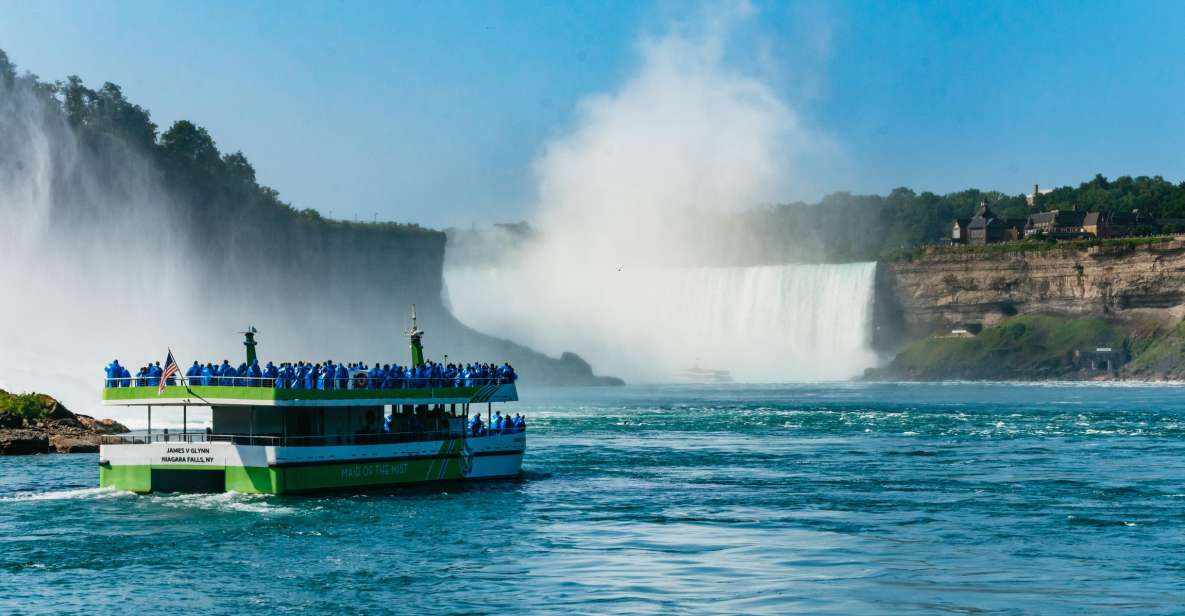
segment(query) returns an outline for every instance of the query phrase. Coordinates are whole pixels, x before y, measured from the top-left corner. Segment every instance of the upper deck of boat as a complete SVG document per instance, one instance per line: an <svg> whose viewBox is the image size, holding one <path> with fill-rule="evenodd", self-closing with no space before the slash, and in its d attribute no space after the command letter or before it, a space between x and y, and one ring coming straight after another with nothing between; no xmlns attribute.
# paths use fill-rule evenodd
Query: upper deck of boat
<svg viewBox="0 0 1185 616"><path fill-rule="evenodd" d="M312 407L420 404L457 404L518 401L516 383L497 382L477 383L468 386L392 388L303 389L268 386L220 385L191 385L182 380L180 384L166 386L161 393L156 386L105 387L102 391L102 404L110 406L277 406Z"/></svg>

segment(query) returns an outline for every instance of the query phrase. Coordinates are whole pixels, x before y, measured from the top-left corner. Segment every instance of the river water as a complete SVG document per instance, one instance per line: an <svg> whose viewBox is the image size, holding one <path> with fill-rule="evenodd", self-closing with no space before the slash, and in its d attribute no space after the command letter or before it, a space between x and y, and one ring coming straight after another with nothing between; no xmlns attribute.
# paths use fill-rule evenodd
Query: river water
<svg viewBox="0 0 1185 616"><path fill-rule="evenodd" d="M550 612L573 613L822 613L1178 614L1185 612L1185 388L1170 386L963 384L844 384L758 387L648 387L523 391L530 426L524 479L347 496L135 495L98 490L94 454L0 458L0 613L241 612L423 613Z"/></svg>

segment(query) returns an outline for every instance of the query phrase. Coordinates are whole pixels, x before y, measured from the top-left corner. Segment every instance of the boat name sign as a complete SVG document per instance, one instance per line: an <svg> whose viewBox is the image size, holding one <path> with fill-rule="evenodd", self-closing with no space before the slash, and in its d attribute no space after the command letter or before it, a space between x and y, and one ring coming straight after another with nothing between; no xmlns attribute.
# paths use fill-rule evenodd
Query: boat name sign
<svg viewBox="0 0 1185 616"><path fill-rule="evenodd" d="M162 464L215 464L217 458L212 454L210 446L192 445L165 446L163 453L158 457L158 462Z"/></svg>

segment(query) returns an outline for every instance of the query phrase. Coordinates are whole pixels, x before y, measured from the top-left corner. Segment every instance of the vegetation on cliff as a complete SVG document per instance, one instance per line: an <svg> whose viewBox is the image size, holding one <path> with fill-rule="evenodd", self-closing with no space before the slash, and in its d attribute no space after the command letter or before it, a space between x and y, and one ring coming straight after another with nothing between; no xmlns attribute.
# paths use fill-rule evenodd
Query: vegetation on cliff
<svg viewBox="0 0 1185 616"><path fill-rule="evenodd" d="M1185 231L1185 225L1170 220L1185 218L1185 182L1174 184L1159 176L1123 177L1111 180L1098 175L1076 187L1062 187L1038 196L1034 207L1027 204L1025 194L1008 194L997 191L970 189L941 195L926 191L919 193L906 187L896 188L887 195L855 195L844 192L830 194L814 205L800 202L757 208L726 220L711 221L711 244L722 244L718 252L735 261L773 263L802 261L843 262L898 258L919 248L947 239L955 218L970 218L981 201L986 199L999 216L1022 218L1035 211L1078 207L1085 211L1130 211L1139 209L1166 223L1166 232ZM1041 242L1021 249L1045 249Z"/></svg>
<svg viewBox="0 0 1185 616"><path fill-rule="evenodd" d="M975 337L933 336L909 343L886 367L871 372L867 376L924 380L1027 380L1100 378L1175 379L1185 377L1185 321L1166 332L1151 321L1132 319L1120 321L1094 317L1071 318L1046 315L1017 315L984 329ZM1120 357L1129 358L1127 363L1110 372L1089 369L1087 361L1075 357L1076 350L1089 352L1101 347L1113 349Z"/></svg>
<svg viewBox="0 0 1185 616"><path fill-rule="evenodd" d="M98 438L104 434L126 433L128 429L121 424L110 419L98 420L88 416L72 413L53 397L38 393L12 394L0 389L0 455L20 455L46 453L92 453L98 451Z"/></svg>
<svg viewBox="0 0 1185 616"><path fill-rule="evenodd" d="M909 261L932 255L952 254L971 255L1001 255L1019 253L1057 251L1082 251L1098 247L1123 250L1133 250L1138 247L1162 244L1175 241L1172 236L1152 236L1150 237L1100 238L1067 241L1045 240L1030 240L979 245L958 245L954 246L938 245L921 246L904 249L890 250L881 255L881 261Z"/></svg>
<svg viewBox="0 0 1185 616"><path fill-rule="evenodd" d="M1023 315L1007 319L998 325L985 328L975 338L936 336L916 341L910 344L895 358L887 369L893 376L922 379L1018 379L1025 380L1055 377L1073 370L1073 353L1076 348L1116 345L1122 346L1125 335L1102 318L1067 319L1049 316Z"/></svg>
<svg viewBox="0 0 1185 616"><path fill-rule="evenodd" d="M10 422L33 423L45 419L53 408L52 399L42 394L29 393L21 394L12 394L0 389L0 416L5 416ZM0 422L2 428L5 422Z"/></svg>
<svg viewBox="0 0 1185 616"><path fill-rule="evenodd" d="M202 221L194 229L204 235L196 241L214 258L227 253L226 237L233 237L237 245L254 239L273 247L277 244L266 240L278 232L341 231L380 233L386 237L394 236L439 235L418 225L387 223L355 223L325 219L314 209L297 209L280 199L278 190L257 183L255 170L243 152L222 153L206 129L187 120L178 120L161 133L152 119L149 111L125 98L120 86L109 82L96 89L88 88L78 76L69 76L63 81L47 83L30 74L20 75L4 51L0 49L0 80L11 85L22 80L38 94L48 112L62 117L79 135L82 145L96 153L110 155L130 152L145 157L176 200L160 207L177 209L171 214L186 222ZM111 156L110 165L120 165L125 157ZM70 215L86 215L80 212L61 212Z"/></svg>
<svg viewBox="0 0 1185 616"><path fill-rule="evenodd" d="M1162 336L1138 338L1132 342L1133 359L1124 367L1124 372L1136 378L1159 379L1179 379L1185 377L1185 320Z"/></svg>

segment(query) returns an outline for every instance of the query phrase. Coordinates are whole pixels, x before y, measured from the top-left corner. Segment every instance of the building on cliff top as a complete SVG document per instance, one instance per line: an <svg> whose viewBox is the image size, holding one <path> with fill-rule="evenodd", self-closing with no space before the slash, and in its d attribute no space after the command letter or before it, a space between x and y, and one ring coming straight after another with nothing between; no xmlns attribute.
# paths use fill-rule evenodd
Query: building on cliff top
<svg viewBox="0 0 1185 616"><path fill-rule="evenodd" d="M950 244L955 245L967 244L968 239L968 227L972 218L957 218L954 222L950 239Z"/></svg>
<svg viewBox="0 0 1185 616"><path fill-rule="evenodd" d="M970 219L966 226L965 240L958 243L965 243L973 245L980 245L1017 240L1024 236L1025 230L1025 220L1001 218L991 211L986 200L983 200L974 217ZM956 237L960 232L960 221L956 220L952 233L952 243L956 242Z"/></svg>
<svg viewBox="0 0 1185 616"><path fill-rule="evenodd" d="M1038 239L1053 239L1062 240L1079 239L1089 236L1084 230L1083 225L1086 214L1075 209L1073 210L1056 210L1031 214L1028 219L1028 223L1025 230L1024 237Z"/></svg>
<svg viewBox="0 0 1185 616"><path fill-rule="evenodd" d="M1025 196L1027 206L1031 208L1035 207L1038 196L1053 192L1053 189L1041 189L1037 183L1034 183L1032 193Z"/></svg>
<svg viewBox="0 0 1185 616"><path fill-rule="evenodd" d="M1155 220L1150 216L1137 210L1132 212L1090 212L1085 215L1083 223L1083 231L1091 236L1100 238L1115 237L1126 237L1144 235L1150 235L1158 231Z"/></svg>

